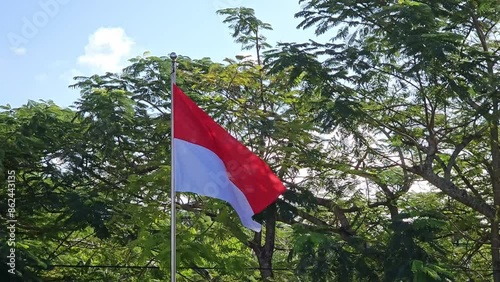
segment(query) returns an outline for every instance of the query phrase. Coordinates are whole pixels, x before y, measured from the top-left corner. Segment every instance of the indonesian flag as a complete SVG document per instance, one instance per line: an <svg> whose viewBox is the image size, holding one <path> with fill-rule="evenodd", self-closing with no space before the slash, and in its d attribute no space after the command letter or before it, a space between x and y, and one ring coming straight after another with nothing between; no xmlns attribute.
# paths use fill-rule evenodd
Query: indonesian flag
<svg viewBox="0 0 500 282"><path fill-rule="evenodd" d="M223 200L229 203L235 210L239 216L243 225L257 232L261 230L261 225L253 220L252 216L260 212L272 203L285 191L285 187L273 173L266 163L233 137L200 108L174 84L174 166L175 188L177 192L191 192L201 195Z"/></svg>

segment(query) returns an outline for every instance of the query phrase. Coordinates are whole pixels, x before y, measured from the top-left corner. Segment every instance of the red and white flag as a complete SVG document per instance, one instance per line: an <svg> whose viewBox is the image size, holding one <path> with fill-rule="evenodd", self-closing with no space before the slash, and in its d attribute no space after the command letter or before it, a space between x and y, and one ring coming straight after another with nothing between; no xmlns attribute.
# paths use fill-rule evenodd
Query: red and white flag
<svg viewBox="0 0 500 282"><path fill-rule="evenodd" d="M276 175L271 170L266 163L232 136L201 109L174 84L174 172L176 191L181 192L190 192L223 200L229 203L235 210L239 216L243 225L257 232L261 230L261 225L253 220L252 216L260 212L276 200L285 190L284 186Z"/></svg>

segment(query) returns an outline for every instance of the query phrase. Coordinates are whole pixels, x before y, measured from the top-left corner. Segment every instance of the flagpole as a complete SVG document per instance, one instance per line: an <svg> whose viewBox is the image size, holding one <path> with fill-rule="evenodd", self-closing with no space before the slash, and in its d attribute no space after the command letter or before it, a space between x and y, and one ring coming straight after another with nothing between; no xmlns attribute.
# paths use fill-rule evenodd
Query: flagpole
<svg viewBox="0 0 500 282"><path fill-rule="evenodd" d="M172 61L171 84L171 282L176 282L176 200L175 202L176 194L175 188L174 169L174 85L176 81L176 63L177 55L174 51L169 55Z"/></svg>

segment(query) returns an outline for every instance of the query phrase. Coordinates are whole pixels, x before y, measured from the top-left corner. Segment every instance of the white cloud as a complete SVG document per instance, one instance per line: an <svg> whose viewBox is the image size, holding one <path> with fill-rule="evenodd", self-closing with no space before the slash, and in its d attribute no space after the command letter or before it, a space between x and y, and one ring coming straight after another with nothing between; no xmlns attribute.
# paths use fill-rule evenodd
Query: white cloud
<svg viewBox="0 0 500 282"><path fill-rule="evenodd" d="M26 48L22 47L12 47L11 49L16 55L21 56L26 54L27 50Z"/></svg>
<svg viewBox="0 0 500 282"><path fill-rule="evenodd" d="M84 49L85 53L78 58L78 63L81 65L90 67L93 71L100 72L119 72L123 67L123 63L125 63L129 56L133 45L135 44L131 38L127 36L123 28L107 28L101 27L95 31L92 35L89 36L89 40Z"/></svg>

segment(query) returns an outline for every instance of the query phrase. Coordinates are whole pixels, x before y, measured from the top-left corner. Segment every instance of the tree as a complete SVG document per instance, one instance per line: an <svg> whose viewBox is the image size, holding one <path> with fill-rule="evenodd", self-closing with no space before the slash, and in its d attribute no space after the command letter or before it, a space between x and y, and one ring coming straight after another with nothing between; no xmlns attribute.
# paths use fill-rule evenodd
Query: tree
<svg viewBox="0 0 500 282"><path fill-rule="evenodd" d="M400 1L396 2L376 1L304 1L304 10L295 15L303 19L300 28L314 27L318 35L334 30L333 42L323 43L285 44L270 57L271 70L276 71L291 67L309 83L306 94L316 97L323 103L316 110L326 132L334 132L349 140L354 158L344 160L342 171L367 178L377 184L383 184L380 173L390 169L399 180L399 187L377 186L388 201L383 205L393 212L395 200L412 186L414 180L423 180L474 213L475 218L474 226L482 226L479 237L470 239L482 246L484 233L488 232L494 281L500 281L500 273L498 217L499 213L498 190L499 161L498 156L498 58L497 23L500 15L497 1ZM455 261L454 268L465 267L464 262ZM466 257L473 258L478 253L471 253ZM488 222L490 227L484 227L484 222ZM335 137L331 142L339 142ZM469 264L467 268L476 269Z"/></svg>
<svg viewBox="0 0 500 282"><path fill-rule="evenodd" d="M16 209L19 220L17 243L18 281L96 281L161 281L170 275L170 226L168 210L170 200L178 201L178 273L180 281L472 281L485 281L491 271L498 282L498 164L498 44L497 37L498 7L495 1L435 1L413 2L303 0L304 9L296 15L303 18L300 28L315 27L318 34L334 31L333 41L322 43L281 44L271 51L262 33L272 27L257 18L251 8L222 9L236 42L244 49L255 51L255 58L242 56L220 62L179 56L177 84L210 115L267 162L288 188L282 198L254 218L264 224L263 232L252 232L242 227L232 207L218 200L185 193L176 199L169 199L170 167L170 58L145 55L131 59L124 71L78 78L74 86L83 94L71 109L63 109L51 102L30 102L19 108L3 107L0 113L0 170L4 187L10 170L16 170ZM5 259L9 250L2 240L0 252ZM2 221L7 213L7 203L0 203ZM423 184L428 191L414 191Z"/></svg>
<svg viewBox="0 0 500 282"><path fill-rule="evenodd" d="M18 243L27 245L37 263L29 262L27 269L40 279L90 281L95 278L106 280L153 281L166 278L170 260L169 227L168 212L169 154L170 102L168 92L170 58L147 56L131 59L131 64L121 73L78 77L75 87L81 90L82 95L73 110L60 108L51 103L31 103L18 109L10 109L2 113L2 124L10 125L0 137L8 144L1 162L6 168L15 168L18 173L18 197L23 198L18 208L26 225L31 220L33 226L25 230ZM264 89L260 80L254 78L263 76L261 68L253 62L241 58L218 64L207 59L195 60L180 56L178 84L200 105L236 136L264 158L282 177L292 179L298 170L290 160L307 155L299 149L306 148L310 141L308 132L301 129L310 127L299 118L308 115L296 91L292 91L288 85L288 75L282 74L261 81L266 84ZM186 279L202 279L210 281L239 281L243 279L256 280L259 275L265 279L291 276L285 273L274 276L272 267L276 234L288 231L275 230L276 218L290 212L280 204L258 217L266 224L265 242L261 242L261 233L252 234L241 226L232 208L220 201L191 195L178 199L178 246L179 274ZM124 266L111 270L93 266ZM283 264L285 256L281 255L277 263ZM256 254L257 260L252 259L251 250ZM297 134L290 135L291 130L298 130ZM45 234L39 242L40 232ZM139 266L130 270L127 266ZM279 247L287 250L287 245Z"/></svg>

